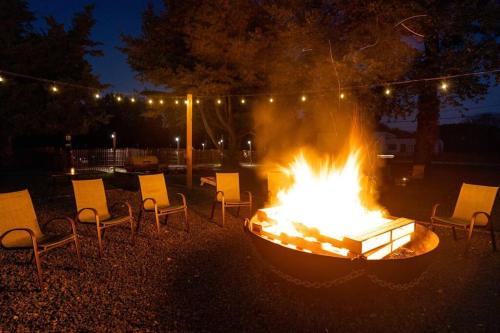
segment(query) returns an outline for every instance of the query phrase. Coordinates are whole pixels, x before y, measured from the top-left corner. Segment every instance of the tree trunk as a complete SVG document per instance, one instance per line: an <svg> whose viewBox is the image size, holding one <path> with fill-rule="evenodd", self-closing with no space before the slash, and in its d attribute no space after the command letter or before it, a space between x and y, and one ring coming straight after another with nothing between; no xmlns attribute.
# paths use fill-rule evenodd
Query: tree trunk
<svg viewBox="0 0 500 333"><path fill-rule="evenodd" d="M233 110L231 102L231 98L228 96L225 103L226 109L227 120L228 148L227 152L224 159L224 168L229 169L234 169L239 167L239 142L234 126L235 126L233 116Z"/></svg>
<svg viewBox="0 0 500 333"><path fill-rule="evenodd" d="M414 163L426 165L431 162L435 144L438 138L439 126L439 121L440 103L437 92L437 87L432 84L423 86L419 95L417 105L418 109L415 153L414 158Z"/></svg>

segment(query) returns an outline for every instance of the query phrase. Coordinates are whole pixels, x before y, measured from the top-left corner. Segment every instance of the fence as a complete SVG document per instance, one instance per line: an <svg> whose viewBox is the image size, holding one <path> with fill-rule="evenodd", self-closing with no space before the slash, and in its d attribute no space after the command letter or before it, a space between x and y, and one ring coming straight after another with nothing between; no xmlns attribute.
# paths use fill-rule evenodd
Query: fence
<svg viewBox="0 0 500 333"><path fill-rule="evenodd" d="M107 169L115 167L126 167L132 157L143 157L149 155L156 155L160 164L172 166L176 166L185 165L185 149L163 148L148 149L130 148L121 148L114 151L111 148L107 149L97 148L99 149L75 149L71 150L71 161L73 166L77 169ZM199 150L193 149L193 165L218 165L222 163L223 155L219 150L213 149ZM240 154L240 163L255 163L255 151L250 152L244 149Z"/></svg>

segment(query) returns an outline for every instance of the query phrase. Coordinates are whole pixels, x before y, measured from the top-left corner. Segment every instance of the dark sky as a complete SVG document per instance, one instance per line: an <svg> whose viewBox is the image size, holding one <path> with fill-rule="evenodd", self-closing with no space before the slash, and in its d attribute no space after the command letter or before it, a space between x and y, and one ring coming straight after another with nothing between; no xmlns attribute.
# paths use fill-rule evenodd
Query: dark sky
<svg viewBox="0 0 500 333"><path fill-rule="evenodd" d="M95 3L94 16L97 22L92 32L92 39L102 43L101 47L105 56L89 58L94 70L100 77L102 82L111 84L114 91L131 92L135 90L141 91L145 86L134 78L134 74L126 62L126 56L115 47L121 46L120 34L126 34L139 35L141 27L141 14L149 2L153 3L156 8L163 8L162 0L97 0L93 1L85 0L29 0L29 7L35 13L37 20L35 27L45 29L43 17L50 15L54 16L58 22L70 25L74 13L82 10L87 3Z"/></svg>
<svg viewBox="0 0 500 333"><path fill-rule="evenodd" d="M43 29L44 25L43 16L52 15L60 22L69 25L74 13L81 10L87 3L95 3L95 9L94 16L97 22L92 33L93 40L103 43L101 48L104 52L104 56L90 59L95 73L99 75L103 83L112 84L111 90L119 92L127 92L140 91L151 85L141 83L134 78L134 74L126 62L126 56L115 47L121 46L120 34L139 35L141 28L141 14L149 2L153 3L155 8L163 9L163 2L159 0L97 0L93 1L85 0L29 0L30 9L35 13L38 20L35 27ZM467 103L471 110L467 112L467 116L488 112L500 113L500 86L491 89L485 100L477 104ZM461 121L458 109L448 108L441 112L441 123L452 123ZM397 122L392 122L388 125L414 131L416 123L408 119Z"/></svg>

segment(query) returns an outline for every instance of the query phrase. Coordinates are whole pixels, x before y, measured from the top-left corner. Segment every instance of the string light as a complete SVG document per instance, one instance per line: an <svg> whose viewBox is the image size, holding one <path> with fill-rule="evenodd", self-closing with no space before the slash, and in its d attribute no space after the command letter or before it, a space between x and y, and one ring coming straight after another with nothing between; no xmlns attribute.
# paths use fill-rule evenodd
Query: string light
<svg viewBox="0 0 500 333"><path fill-rule="evenodd" d="M196 99L196 104L200 104L200 100L198 99Z"/></svg>
<svg viewBox="0 0 500 333"><path fill-rule="evenodd" d="M159 102L162 106L164 103L163 99L160 99Z"/></svg>
<svg viewBox="0 0 500 333"><path fill-rule="evenodd" d="M388 88L386 88L384 92L386 96L389 96L391 94L391 90Z"/></svg>
<svg viewBox="0 0 500 333"><path fill-rule="evenodd" d="M241 100L241 104L245 104L246 102L246 101L243 97Z"/></svg>
<svg viewBox="0 0 500 333"><path fill-rule="evenodd" d="M272 98L269 98L269 102L272 103L274 102L274 98L270 97Z"/></svg>
<svg viewBox="0 0 500 333"><path fill-rule="evenodd" d="M340 99L344 99L345 98L345 94L343 93L340 94Z"/></svg>
<svg viewBox="0 0 500 333"><path fill-rule="evenodd" d="M5 81L5 80L1 75L0 77L0 83L6 82Z"/></svg>
<svg viewBox="0 0 500 333"><path fill-rule="evenodd" d="M117 96L116 99L116 101L121 102L122 101L122 97L121 96Z"/></svg>
<svg viewBox="0 0 500 333"><path fill-rule="evenodd" d="M135 103L136 99L133 97L131 97L130 100L131 103Z"/></svg>
<svg viewBox="0 0 500 333"><path fill-rule="evenodd" d="M188 105L186 104L188 104L188 100L186 100L188 99L184 100L184 104Z"/></svg>
<svg viewBox="0 0 500 333"><path fill-rule="evenodd" d="M217 99L217 104L221 104L222 103L221 99Z"/></svg>
<svg viewBox="0 0 500 333"><path fill-rule="evenodd" d="M448 84L446 82L442 82L440 88L442 89L440 90L446 91L448 88Z"/></svg>
<svg viewBox="0 0 500 333"><path fill-rule="evenodd" d="M52 85L50 88L53 93L57 93L59 90L59 89L56 85Z"/></svg>
<svg viewBox="0 0 500 333"><path fill-rule="evenodd" d="M305 102L307 99L308 98L304 95L302 95L301 100L303 102Z"/></svg>
<svg viewBox="0 0 500 333"><path fill-rule="evenodd" d="M148 99L148 104L151 105L153 104L153 100L152 99Z"/></svg>
<svg viewBox="0 0 500 333"><path fill-rule="evenodd" d="M175 104L178 105L179 103L179 101L177 100L175 100Z"/></svg>
<svg viewBox="0 0 500 333"><path fill-rule="evenodd" d="M99 93L95 93L94 95L95 99L100 99L100 97L101 97Z"/></svg>

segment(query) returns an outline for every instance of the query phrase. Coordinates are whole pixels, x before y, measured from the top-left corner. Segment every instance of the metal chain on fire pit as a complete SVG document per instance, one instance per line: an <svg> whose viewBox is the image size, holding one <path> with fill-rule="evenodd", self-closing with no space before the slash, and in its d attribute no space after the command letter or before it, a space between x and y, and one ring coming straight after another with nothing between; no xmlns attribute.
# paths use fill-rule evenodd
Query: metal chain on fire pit
<svg viewBox="0 0 500 333"><path fill-rule="evenodd" d="M374 274L367 274L367 276L370 280L373 283L381 287L391 289L389 290L402 291L408 290L412 288L413 288L419 284L426 276L428 271L426 270L418 277L408 282L404 283L396 283L381 279L377 276Z"/></svg>

